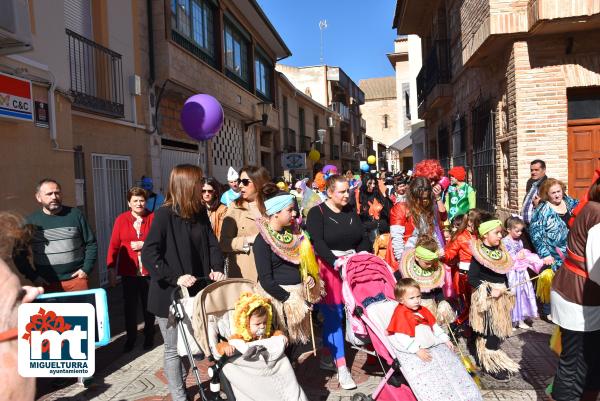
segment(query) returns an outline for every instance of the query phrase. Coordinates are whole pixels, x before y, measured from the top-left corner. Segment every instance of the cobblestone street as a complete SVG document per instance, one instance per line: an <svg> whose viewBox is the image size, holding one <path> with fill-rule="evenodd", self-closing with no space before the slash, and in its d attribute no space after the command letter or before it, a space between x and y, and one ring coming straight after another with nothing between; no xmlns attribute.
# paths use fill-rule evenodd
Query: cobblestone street
<svg viewBox="0 0 600 401"><path fill-rule="evenodd" d="M111 319L114 341L109 345L97 351L97 363L94 386L86 390L73 380L63 388L51 391L51 385L47 379L40 380L38 384L38 400L43 401L63 400L68 401L99 400L164 401L171 400L162 367L163 346L159 345L149 352L142 352L140 339L135 350L128 354L121 354L124 340L120 335L122 318L119 312L113 309ZM499 383L484 375L481 376L482 392L486 401L514 401L547 400L544 390L550 382L555 371L557 359L548 347L548 343L553 326L537 319L534 323L534 331L518 330L505 342L503 347L511 357L521 362L521 375L513 378L507 383ZM320 370L317 358L310 358L296 369L298 379L310 400L319 401L333 401L350 400L352 395L357 392L368 394L374 390L381 379L381 369L365 366L366 357L365 353L350 351L348 360L352 365L353 376L358 385L358 390L347 391L340 388L334 374ZM199 399L194 378L190 373L187 380L189 397L195 395L195 400ZM120 288L109 291L109 297L114 305L120 298ZM206 375L207 365L206 361L198 362L203 381L208 379ZM156 341L162 341L157 329ZM466 351L464 341L461 348Z"/></svg>

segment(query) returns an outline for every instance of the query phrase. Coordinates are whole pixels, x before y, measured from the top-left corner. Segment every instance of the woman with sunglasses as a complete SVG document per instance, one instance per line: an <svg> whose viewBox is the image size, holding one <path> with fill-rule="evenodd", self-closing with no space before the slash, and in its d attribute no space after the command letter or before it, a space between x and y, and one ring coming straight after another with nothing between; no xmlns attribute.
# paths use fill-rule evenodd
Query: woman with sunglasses
<svg viewBox="0 0 600 401"><path fill-rule="evenodd" d="M202 190L202 202L206 208L213 231L218 240L220 238L221 230L227 207L220 202L221 192L222 185L214 178L209 178L204 183Z"/></svg>
<svg viewBox="0 0 600 401"><path fill-rule="evenodd" d="M264 205L261 191L263 186L270 181L270 175L264 167L246 166L240 172L238 183L240 190L240 197L229 205L223 221L220 240L221 250L226 253L228 260L227 264L228 268L227 276L231 278L245 278L257 282L258 276L252 247L258 234L258 228L256 221L264 212L259 205Z"/></svg>

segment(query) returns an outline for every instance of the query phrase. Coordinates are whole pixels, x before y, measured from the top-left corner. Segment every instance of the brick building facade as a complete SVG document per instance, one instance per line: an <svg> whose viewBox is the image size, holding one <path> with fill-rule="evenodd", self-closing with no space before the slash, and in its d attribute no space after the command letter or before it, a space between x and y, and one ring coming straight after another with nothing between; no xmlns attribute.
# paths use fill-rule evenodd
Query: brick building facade
<svg viewBox="0 0 600 401"><path fill-rule="evenodd" d="M292 55L255 0L237 1L190 0L185 2L153 1L151 10L152 38L144 37L142 42L149 43L146 54L150 62L149 112L155 116L150 147L152 174L159 188L165 188L171 168L180 163L199 164L208 174L224 184L229 166L238 170L245 165L265 165L273 175L273 137L279 129L277 90L274 67L275 61ZM188 97L198 93L210 94L220 102L224 110L224 124L217 136L206 142L196 141L183 132L179 119L182 106ZM267 115L267 125L257 124L263 113Z"/></svg>
<svg viewBox="0 0 600 401"><path fill-rule="evenodd" d="M519 211L529 176L529 163L536 158L544 159L548 165L547 174L565 181L571 195L582 196L600 156L600 56L596 50L600 35L600 4L590 0L569 1L571 8L556 0L512 1L495 0L431 1L425 7L421 1L398 0L394 23L400 34L416 33L422 38L423 66L417 78L418 114L426 123L426 156L439 158L445 166L464 165L468 167L469 177L478 190L478 206L505 214Z"/></svg>

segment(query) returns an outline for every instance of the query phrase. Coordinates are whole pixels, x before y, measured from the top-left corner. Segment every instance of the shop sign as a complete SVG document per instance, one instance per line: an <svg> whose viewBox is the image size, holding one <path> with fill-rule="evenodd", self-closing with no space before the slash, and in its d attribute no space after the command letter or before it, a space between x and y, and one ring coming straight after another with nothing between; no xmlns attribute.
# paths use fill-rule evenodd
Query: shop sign
<svg viewBox="0 0 600 401"><path fill-rule="evenodd" d="M284 170L297 170L306 169L306 153L282 153L282 166Z"/></svg>
<svg viewBox="0 0 600 401"><path fill-rule="evenodd" d="M32 98L32 90L31 81L0 73L0 117L5 117L25 121L33 121L33 114L34 110Z"/></svg>

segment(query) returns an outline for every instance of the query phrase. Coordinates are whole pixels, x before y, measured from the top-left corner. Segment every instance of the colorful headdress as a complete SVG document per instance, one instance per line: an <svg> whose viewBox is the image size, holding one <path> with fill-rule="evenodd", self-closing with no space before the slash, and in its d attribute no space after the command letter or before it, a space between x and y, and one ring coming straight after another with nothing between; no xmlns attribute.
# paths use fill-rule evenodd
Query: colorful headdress
<svg viewBox="0 0 600 401"><path fill-rule="evenodd" d="M241 336L245 341L249 341L253 339L253 336L250 331L250 317L255 309L263 306L267 311L267 322L265 330L265 338L270 336L272 321L272 307L269 299L250 292L245 292L240 295L240 299L236 302L233 316L235 333Z"/></svg>
<svg viewBox="0 0 600 401"><path fill-rule="evenodd" d="M323 192L326 188L326 181L325 176L322 172L318 172L315 176L313 181L319 191Z"/></svg>
<svg viewBox="0 0 600 401"><path fill-rule="evenodd" d="M444 170L440 164L438 160L432 159L426 159L416 164L413 176L417 177L419 176L424 177L430 180L437 181L444 175Z"/></svg>

